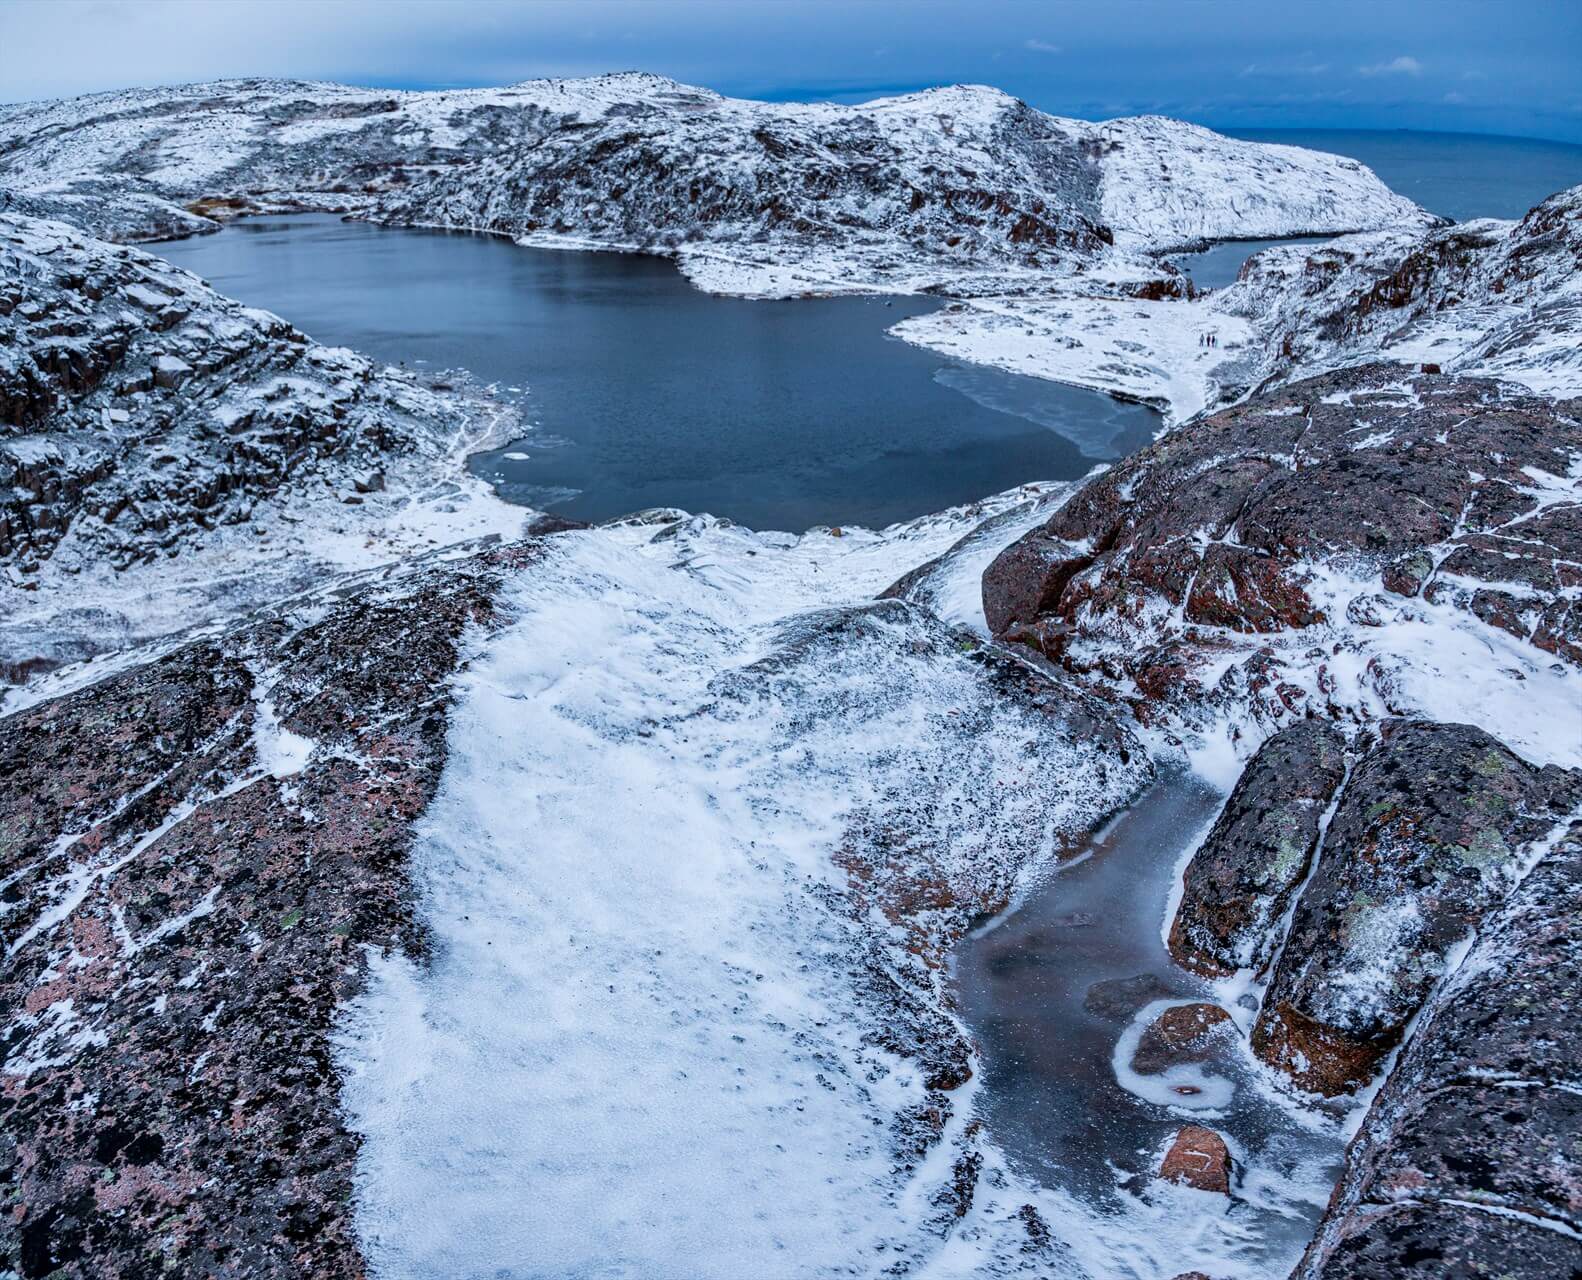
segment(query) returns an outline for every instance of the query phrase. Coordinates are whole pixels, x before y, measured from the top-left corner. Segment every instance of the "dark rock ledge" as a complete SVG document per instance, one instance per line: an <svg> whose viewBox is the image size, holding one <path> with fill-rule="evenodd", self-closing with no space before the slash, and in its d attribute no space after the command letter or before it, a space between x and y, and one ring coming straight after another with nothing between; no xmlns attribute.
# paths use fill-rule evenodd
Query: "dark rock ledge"
<svg viewBox="0 0 1582 1280"><path fill-rule="evenodd" d="M534 542L376 577L371 588L269 613L219 639L198 643L0 721L0 880L7 959L0 985L0 1174L7 1210L0 1220L0 1269L27 1277L362 1276L364 1267L350 1219L355 1140L342 1123L330 1037L336 1009L362 986L365 946L423 951L405 873L411 824L432 797L444 762L448 679L461 661L464 630L497 621L499 584L537 558ZM307 759L272 765L257 744L270 742L271 718L312 745Z"/></svg>

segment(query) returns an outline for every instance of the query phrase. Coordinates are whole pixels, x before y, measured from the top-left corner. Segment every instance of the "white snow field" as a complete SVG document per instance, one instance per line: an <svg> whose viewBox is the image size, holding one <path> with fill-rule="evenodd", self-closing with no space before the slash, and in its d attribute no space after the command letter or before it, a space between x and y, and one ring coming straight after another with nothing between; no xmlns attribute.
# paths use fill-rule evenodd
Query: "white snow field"
<svg viewBox="0 0 1582 1280"><path fill-rule="evenodd" d="M382 957L369 992L348 1011L340 1042L348 1111L364 1142L358 1189L361 1227L374 1273L382 1277L1006 1275L1035 1259L1044 1275L1166 1277L1197 1259L1226 1276L1257 1275L1258 1244L1242 1214L1163 1185L1099 1212L1021 1179L971 1121L975 1082L930 1095L917 1059L883 1046L895 1024L866 977L875 967L911 983L948 1039L960 1031L943 998L943 973L916 963L930 942L927 917L898 924L858 902L841 856L863 830L901 828L908 843L886 870L899 877L986 889L1004 901L1051 870L1057 842L1129 799L1147 765L1094 769L1092 745L987 685L968 636L983 618L959 583L1047 512L1060 490L1036 486L889 530L759 534L699 516L669 525L634 523L568 535L513 588L514 625L481 646L461 680L442 789L422 823L414 860L435 949L429 964ZM903 571L948 552L914 591L954 618L954 630L916 603L868 603ZM898 1138L911 1116L944 1099L940 1139L911 1153ZM959 1219L948 1188L962 1161L982 1163L976 1199ZM1034 1206L1054 1238L1031 1254L1025 1206ZM1323 1195L1317 1185L1254 1194L1261 1203Z"/></svg>

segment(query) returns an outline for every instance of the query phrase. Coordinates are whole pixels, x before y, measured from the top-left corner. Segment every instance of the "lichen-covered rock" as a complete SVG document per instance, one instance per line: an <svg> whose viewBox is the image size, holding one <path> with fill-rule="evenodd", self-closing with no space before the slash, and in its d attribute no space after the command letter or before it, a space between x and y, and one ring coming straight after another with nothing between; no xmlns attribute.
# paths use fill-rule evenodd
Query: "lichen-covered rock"
<svg viewBox="0 0 1582 1280"><path fill-rule="evenodd" d="M367 946L422 952L405 865L411 825L432 797L445 758L445 695L467 628L491 621L501 578L524 568L537 553L530 544L381 576L360 591L331 591L0 721L0 856L7 963L0 979L0 1182L10 1209L0 1221L0 1270L25 1277L360 1276L364 1268L349 1214L356 1143L342 1121L330 1035L337 1007L361 988Z"/></svg>
<svg viewBox="0 0 1582 1280"><path fill-rule="evenodd" d="M1508 384L1429 375L1404 376L1399 367L1375 365L1324 375L1271 391L1177 431L1090 482L1050 519L1001 554L983 575L984 614L997 635L1026 644L1078 674L1112 685L1145 719L1215 710L1251 715L1271 729L1316 711L1336 718L1372 719L1379 707L1449 719L1492 713L1490 700L1471 698L1454 716L1424 702L1456 703L1458 684L1445 680L1434 654L1496 647L1510 671L1509 699L1528 698L1554 659L1582 667L1582 607L1576 589L1582 563L1582 489L1575 475L1582 434L1576 405L1516 394ZM1475 672L1481 680L1505 679L1498 668ZM1434 637L1463 636L1447 651Z"/></svg>
<svg viewBox="0 0 1582 1280"><path fill-rule="evenodd" d="M1532 850L1582 798L1582 773L1529 765L1487 734L1471 726L1387 721L1376 743L1357 763L1343 791L1312 877L1303 892L1253 1032L1254 1051L1305 1088L1330 1095L1346 1092L1369 1079L1427 998L1453 954L1518 881Z"/></svg>
<svg viewBox="0 0 1582 1280"><path fill-rule="evenodd" d="M1310 867L1324 813L1345 772L1345 740L1339 732L1325 722L1312 720L1293 725L1268 739L1248 763L1207 838L1194 854L1185 872L1183 896L1168 937L1172 956L1184 967L1207 976L1225 976L1241 968L1260 968L1269 959L1279 925Z"/></svg>
<svg viewBox="0 0 1582 1280"><path fill-rule="evenodd" d="M1575 823L1481 931L1478 941L1429 1008L1376 1099L1347 1154L1345 1171L1318 1232L1296 1274L1302 1280L1392 1280L1396 1277L1507 1277L1511 1280L1541 1280L1578 1274L1582 1228L1582 1030L1575 999L1582 978L1582 823Z"/></svg>

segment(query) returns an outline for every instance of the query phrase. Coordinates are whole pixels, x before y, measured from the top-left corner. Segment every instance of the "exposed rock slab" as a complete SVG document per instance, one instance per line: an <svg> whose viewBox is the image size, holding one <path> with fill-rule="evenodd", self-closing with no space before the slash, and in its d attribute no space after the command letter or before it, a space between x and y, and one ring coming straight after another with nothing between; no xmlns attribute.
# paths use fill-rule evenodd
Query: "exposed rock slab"
<svg viewBox="0 0 1582 1280"><path fill-rule="evenodd" d="M1582 666L1582 612L1573 583L1582 572L1582 423L1575 411L1493 382L1422 375L1403 379L1397 369L1374 365L1299 382L1176 431L1087 485L1049 521L1003 553L984 574L984 609L992 630L1119 692L1145 720L1248 715L1272 729L1309 713L1365 721L1385 710L1478 721L1502 734L1543 735L1549 756L1576 752L1530 711L1539 687L1572 706L1576 697L1547 664ZM1472 655L1497 651L1497 664Z"/></svg>
<svg viewBox="0 0 1582 1280"><path fill-rule="evenodd" d="M387 576L339 601L332 593L6 718L0 726L0 851L7 964L0 985L0 1110L4 1116L0 1171L12 1209L0 1224L0 1266L24 1277L137 1277L152 1274L360 1276L364 1269L349 1213L356 1142L340 1118L330 1039L337 1007L361 988L365 946L423 951L404 866L411 825L432 796L445 756L446 691L469 628L491 622L498 582L534 559L532 544Z"/></svg>
<svg viewBox="0 0 1582 1280"><path fill-rule="evenodd" d="M1305 1280L1383 1280L1387 1278L1498 1275L1527 1280L1575 1274L1582 1235L1582 1071L1582 1042L1574 1000L1582 968L1582 835L1581 823L1573 825L1484 928L1468 957L1435 1000L1385 1083L1348 1153L1346 1169L1320 1230L1296 1274Z"/></svg>
<svg viewBox="0 0 1582 1280"><path fill-rule="evenodd" d="M1268 960L1278 927L1311 865L1325 811L1345 775L1345 739L1333 726L1317 720L1298 723L1270 737L1249 761L1208 837L1194 854L1185 872L1183 898L1171 927L1169 943L1172 956L1185 967L1206 976L1225 976L1240 968L1259 968Z"/></svg>

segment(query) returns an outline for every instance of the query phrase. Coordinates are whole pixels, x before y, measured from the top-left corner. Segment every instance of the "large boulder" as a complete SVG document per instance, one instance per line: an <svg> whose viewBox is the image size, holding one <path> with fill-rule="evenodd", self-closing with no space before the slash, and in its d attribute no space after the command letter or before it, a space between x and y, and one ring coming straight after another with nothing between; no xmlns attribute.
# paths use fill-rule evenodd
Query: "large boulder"
<svg viewBox="0 0 1582 1280"><path fill-rule="evenodd" d="M1517 883L1534 849L1582 799L1582 774L1553 767L1537 768L1472 726L1396 721L1382 725L1377 741L1354 767L1327 833L1315 872L1304 889L1251 1038L1255 1052L1304 1087L1330 1096L1348 1091L1370 1079L1445 971L1451 956Z"/></svg>
<svg viewBox="0 0 1582 1280"><path fill-rule="evenodd" d="M1582 983L1582 823L1574 823L1484 928L1472 950L1429 1009L1384 1085L1347 1153L1345 1171L1320 1228L1296 1274L1300 1280L1395 1280L1399 1277L1503 1277L1507 1280L1538 1280L1577 1275L1582 1246L1582 1026L1575 995Z"/></svg>
<svg viewBox="0 0 1582 1280"><path fill-rule="evenodd" d="M1213 829L1193 856L1185 873L1183 897L1170 931L1169 947L1178 964L1205 976L1221 977L1243 968L1261 968L1269 959L1278 927L1309 869L1319 837L1321 820L1344 775L1345 740L1333 726L1315 720L1296 723L1267 740L1245 768Z"/></svg>

